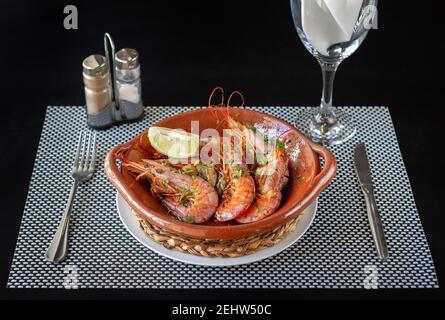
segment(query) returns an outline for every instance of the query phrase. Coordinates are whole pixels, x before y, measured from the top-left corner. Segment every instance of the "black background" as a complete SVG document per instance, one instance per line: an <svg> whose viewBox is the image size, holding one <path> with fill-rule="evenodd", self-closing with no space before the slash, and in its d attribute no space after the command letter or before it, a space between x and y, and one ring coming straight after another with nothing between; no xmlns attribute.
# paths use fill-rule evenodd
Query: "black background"
<svg viewBox="0 0 445 320"><path fill-rule="evenodd" d="M103 52L103 32L111 32L117 47L134 47L140 52L142 67L143 100L146 105L205 105L211 88L221 84L228 91L239 89L244 92L247 105L317 105L321 94L321 73L315 60L303 47L294 28L288 1L117 1L51 1L2 1L0 12L0 71L2 122L0 130L2 182L0 186L1 203L0 242L0 298L228 298L338 298L375 297L444 298L443 290L380 290L371 292L363 290L306 290L301 290L247 291L167 290L138 290L118 291L84 290L74 291L52 290L9 290L5 289L45 112L46 105L84 105L81 62L89 54ZM445 45L441 1L414 2L381 0L379 4L379 29L372 31L357 52L340 66L334 90L334 105L385 105L389 106L422 221L441 283L445 273L445 221L441 198L443 194L443 159L440 151L443 147L443 110ZM63 26L63 8L70 3L76 5L79 12L79 30L65 30Z"/></svg>

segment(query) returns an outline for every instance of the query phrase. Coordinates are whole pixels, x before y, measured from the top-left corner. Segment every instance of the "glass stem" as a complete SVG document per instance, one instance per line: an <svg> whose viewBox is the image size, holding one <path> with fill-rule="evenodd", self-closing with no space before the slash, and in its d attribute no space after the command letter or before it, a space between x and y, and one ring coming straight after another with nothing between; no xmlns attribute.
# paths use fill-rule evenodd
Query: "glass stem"
<svg viewBox="0 0 445 320"><path fill-rule="evenodd" d="M320 108L320 121L331 125L335 123L337 119L332 106L333 87L334 83L335 76L339 63L328 63L320 61L320 65L322 70L323 83L323 87L321 103Z"/></svg>

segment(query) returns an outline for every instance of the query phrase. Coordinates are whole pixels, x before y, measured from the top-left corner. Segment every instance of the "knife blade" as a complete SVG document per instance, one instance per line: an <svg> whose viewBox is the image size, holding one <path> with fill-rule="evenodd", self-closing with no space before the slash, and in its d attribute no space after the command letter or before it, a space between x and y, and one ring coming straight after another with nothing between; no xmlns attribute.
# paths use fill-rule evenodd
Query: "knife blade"
<svg viewBox="0 0 445 320"><path fill-rule="evenodd" d="M360 143L355 147L354 154L354 160L356 173L363 193L365 198L368 217L373 237L379 258L384 259L388 259L388 250L383 228L379 212L377 206L374 194L371 172L366 148L364 143Z"/></svg>

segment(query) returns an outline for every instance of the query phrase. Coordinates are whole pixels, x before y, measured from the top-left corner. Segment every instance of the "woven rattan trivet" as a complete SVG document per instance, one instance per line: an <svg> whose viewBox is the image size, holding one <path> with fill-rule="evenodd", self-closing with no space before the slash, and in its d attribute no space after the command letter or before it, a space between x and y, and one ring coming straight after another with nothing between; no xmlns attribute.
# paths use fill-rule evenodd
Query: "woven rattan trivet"
<svg viewBox="0 0 445 320"><path fill-rule="evenodd" d="M149 238L169 249L185 253L193 254L198 256L213 257L238 257L251 254L262 249L275 245L285 238L290 232L294 231L299 220L302 216L302 213L295 219L268 232L243 238L226 240L205 240L182 236L171 233L153 225L132 210L138 221L141 228Z"/></svg>

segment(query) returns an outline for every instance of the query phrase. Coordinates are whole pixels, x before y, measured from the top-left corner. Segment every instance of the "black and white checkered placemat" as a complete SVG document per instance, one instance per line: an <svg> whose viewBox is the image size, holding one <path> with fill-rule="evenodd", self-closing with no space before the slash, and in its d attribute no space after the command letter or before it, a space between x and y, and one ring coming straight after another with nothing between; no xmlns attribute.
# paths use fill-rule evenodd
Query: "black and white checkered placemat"
<svg viewBox="0 0 445 320"><path fill-rule="evenodd" d="M139 123L127 124L98 132L98 171L94 178L80 186L74 205L70 237L70 255L62 264L51 264L44 259L44 253L56 229L67 199L71 184L69 172L79 131L87 126L83 107L52 107L48 108L31 181L8 283L9 288L68 288L77 286L81 288L358 288L369 287L390 288L430 288L439 287L432 259L418 214L390 116L386 107L344 107L358 121L358 131L353 140L332 148L338 160L339 166L338 174L332 184L319 197L319 209L312 227L299 242L277 256L253 264L223 268L194 266L172 261L150 251L132 237L121 223L116 210L115 189L106 179L102 170L105 154L111 147L128 140L154 122L179 112L192 109L187 107L146 107L146 118ZM366 213L365 203L355 177L353 166L353 148L358 141L366 142L372 168L376 195L386 233L391 259L382 263L377 260ZM300 107L256 107L254 108L292 122Z"/></svg>

